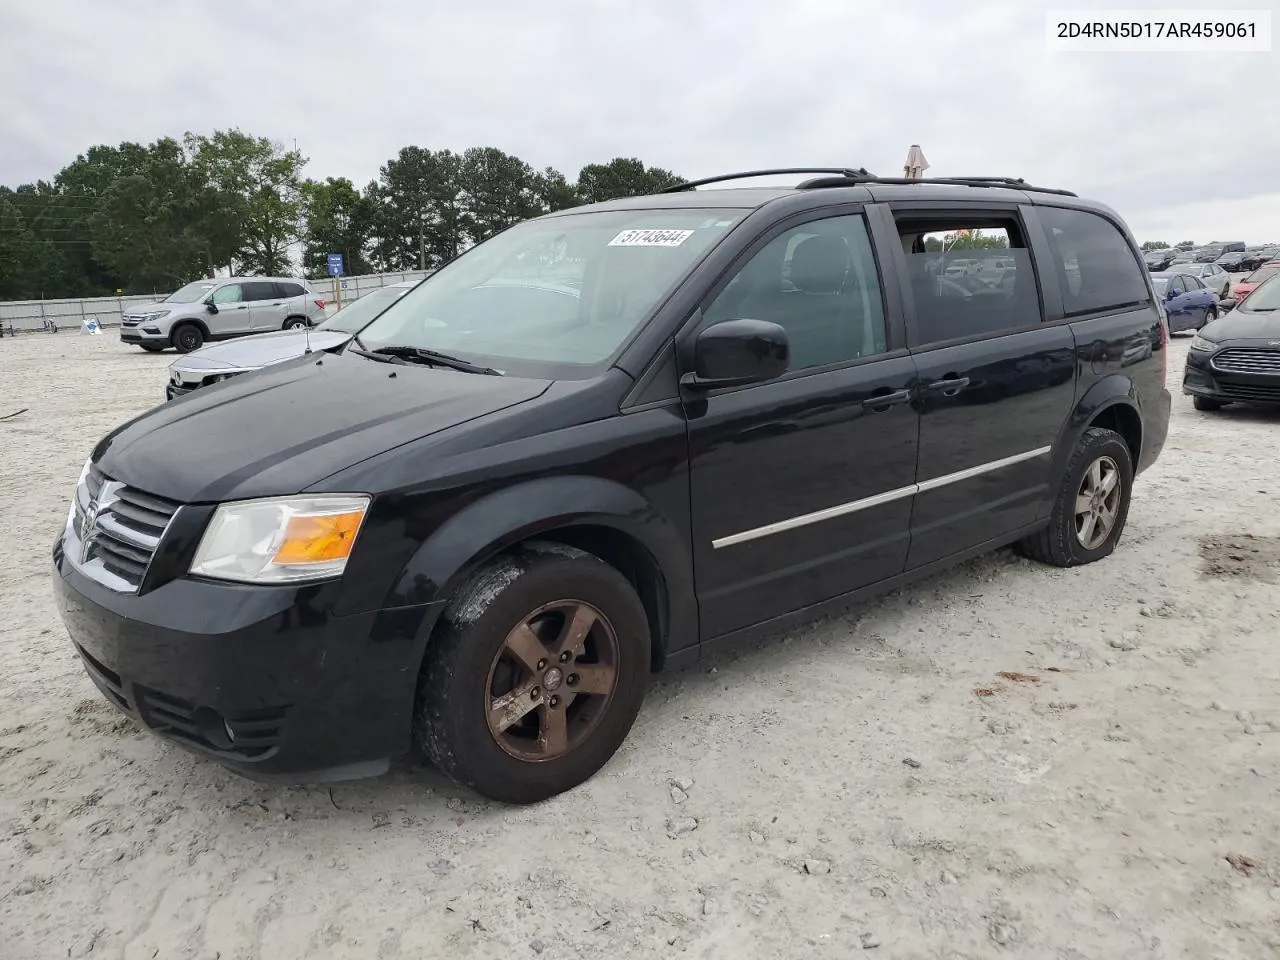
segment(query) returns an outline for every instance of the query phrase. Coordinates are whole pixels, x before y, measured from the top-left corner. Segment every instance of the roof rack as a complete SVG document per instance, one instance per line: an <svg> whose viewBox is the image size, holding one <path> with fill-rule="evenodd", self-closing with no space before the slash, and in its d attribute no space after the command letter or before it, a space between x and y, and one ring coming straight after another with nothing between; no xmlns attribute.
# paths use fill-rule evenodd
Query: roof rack
<svg viewBox="0 0 1280 960"><path fill-rule="evenodd" d="M822 175L799 183L796 188L803 190L842 187L861 184L915 185L920 184L1007 188L1025 191L1075 197L1076 193L1064 189L1035 186L1020 178L985 176L930 178L879 177L862 168L804 168L798 167L757 170L722 175L686 182L664 189L662 193L672 193L692 190L698 187L732 180L795 174L818 174Z"/></svg>
<svg viewBox="0 0 1280 960"><path fill-rule="evenodd" d="M833 175L842 178L842 182L876 179L874 175L863 168L816 167L786 168L765 169L720 175L682 183L666 188L659 192L666 193L684 192L698 187L732 180L796 174L820 174Z"/></svg>

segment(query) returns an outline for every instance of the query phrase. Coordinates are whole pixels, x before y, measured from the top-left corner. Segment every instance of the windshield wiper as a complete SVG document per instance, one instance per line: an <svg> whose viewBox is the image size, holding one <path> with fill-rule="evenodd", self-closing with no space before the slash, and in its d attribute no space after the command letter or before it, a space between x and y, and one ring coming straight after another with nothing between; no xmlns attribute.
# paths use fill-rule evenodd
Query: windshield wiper
<svg viewBox="0 0 1280 960"><path fill-rule="evenodd" d="M410 362L419 362L435 366L445 367L463 372L495 376L503 376L502 372L493 368L476 364L436 351L404 345L383 346L367 353L371 355L400 359ZM367 351L356 350L362 354Z"/></svg>

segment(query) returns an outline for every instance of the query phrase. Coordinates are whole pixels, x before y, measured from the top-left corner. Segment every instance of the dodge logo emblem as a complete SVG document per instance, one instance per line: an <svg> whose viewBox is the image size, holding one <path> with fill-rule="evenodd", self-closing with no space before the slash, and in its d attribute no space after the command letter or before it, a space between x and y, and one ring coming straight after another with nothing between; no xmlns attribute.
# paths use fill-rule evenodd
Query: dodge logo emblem
<svg viewBox="0 0 1280 960"><path fill-rule="evenodd" d="M102 511L118 499L116 493L124 484L112 481L105 481L97 497L91 499L85 511L81 529L81 540L80 561L82 565L88 562L92 547L100 532L99 521Z"/></svg>

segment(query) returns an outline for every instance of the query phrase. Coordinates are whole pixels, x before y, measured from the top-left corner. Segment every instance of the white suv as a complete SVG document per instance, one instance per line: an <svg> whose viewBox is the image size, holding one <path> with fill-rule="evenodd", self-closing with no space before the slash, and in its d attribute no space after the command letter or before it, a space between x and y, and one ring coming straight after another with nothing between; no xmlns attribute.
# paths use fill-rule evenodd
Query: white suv
<svg viewBox="0 0 1280 960"><path fill-rule="evenodd" d="M207 342L284 329L299 329L314 325L325 318L324 301L315 297L303 282L287 278L233 278L198 281L188 284L161 301L132 307L122 316L121 342L136 344L151 352L158 352L171 345L181 353L189 353Z"/></svg>

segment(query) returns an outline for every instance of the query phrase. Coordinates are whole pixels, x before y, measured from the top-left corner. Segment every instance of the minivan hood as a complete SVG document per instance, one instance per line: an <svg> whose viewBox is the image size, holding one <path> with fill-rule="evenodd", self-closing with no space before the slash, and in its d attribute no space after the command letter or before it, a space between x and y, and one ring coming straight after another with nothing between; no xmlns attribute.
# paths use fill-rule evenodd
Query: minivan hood
<svg viewBox="0 0 1280 960"><path fill-rule="evenodd" d="M423 366L380 363L347 353L309 356L205 387L161 405L116 429L96 445L92 458L102 471L143 491L188 503L221 501L296 493L342 469L403 444L539 397L550 385L550 381L479 375Z"/></svg>
<svg viewBox="0 0 1280 960"><path fill-rule="evenodd" d="M283 330L239 338L207 346L177 359L170 364L171 369L192 371L206 369L254 369L303 355L308 345L314 353L335 349L350 340L351 334L338 331L312 330L309 335L303 331Z"/></svg>
<svg viewBox="0 0 1280 960"><path fill-rule="evenodd" d="M1205 338L1219 342L1231 340L1247 340L1251 339L1280 340L1280 311L1249 311L1246 303L1206 325L1200 332Z"/></svg>

